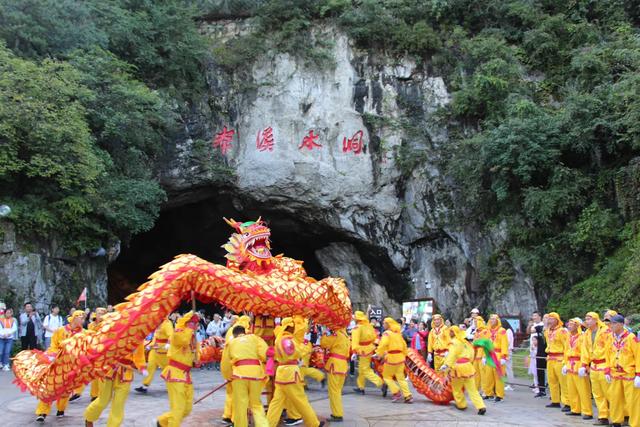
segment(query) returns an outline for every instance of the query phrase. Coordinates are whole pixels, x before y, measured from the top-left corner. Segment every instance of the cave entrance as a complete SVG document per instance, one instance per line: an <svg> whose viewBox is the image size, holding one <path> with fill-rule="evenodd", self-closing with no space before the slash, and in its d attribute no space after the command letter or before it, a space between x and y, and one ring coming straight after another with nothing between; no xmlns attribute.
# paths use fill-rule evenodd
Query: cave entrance
<svg viewBox="0 0 640 427"><path fill-rule="evenodd" d="M223 217L232 218L240 222L256 220L260 215L271 229L272 254L276 255L282 253L289 257L304 261L304 266L308 274L316 279L324 277L323 269L314 252L332 242L343 240L337 233L320 229L317 224L306 224L293 214L273 209L259 209L240 206L237 198L223 194L217 194L195 202L166 208L161 213L153 229L134 237L128 245L124 245L118 258L108 267L108 301L113 304L121 302L162 265L170 261L178 254L191 253L211 262L224 265L227 261L224 257L226 252L222 247L234 230L224 222ZM222 309L214 305L199 306L210 312Z"/></svg>

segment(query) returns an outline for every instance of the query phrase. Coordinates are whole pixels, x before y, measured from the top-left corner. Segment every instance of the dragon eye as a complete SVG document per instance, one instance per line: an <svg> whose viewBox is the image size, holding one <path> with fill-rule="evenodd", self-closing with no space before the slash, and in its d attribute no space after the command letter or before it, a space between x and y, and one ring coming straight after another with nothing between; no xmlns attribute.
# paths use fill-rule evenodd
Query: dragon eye
<svg viewBox="0 0 640 427"><path fill-rule="evenodd" d="M251 234L249 232L245 232L243 235L246 237L247 237Z"/></svg>

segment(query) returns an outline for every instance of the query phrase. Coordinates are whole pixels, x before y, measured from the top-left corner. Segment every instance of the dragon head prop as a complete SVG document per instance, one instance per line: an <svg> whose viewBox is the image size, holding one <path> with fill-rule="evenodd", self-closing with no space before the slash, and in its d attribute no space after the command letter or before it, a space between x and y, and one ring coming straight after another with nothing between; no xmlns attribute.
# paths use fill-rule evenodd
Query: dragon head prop
<svg viewBox="0 0 640 427"><path fill-rule="evenodd" d="M256 265L259 267L268 267L271 263L272 255L270 251L270 230L260 218L256 221L251 221L240 223L232 219L224 218L225 222L235 229L237 233L232 234L228 242L222 246L228 253L224 256L230 261L236 263L241 266L249 266Z"/></svg>

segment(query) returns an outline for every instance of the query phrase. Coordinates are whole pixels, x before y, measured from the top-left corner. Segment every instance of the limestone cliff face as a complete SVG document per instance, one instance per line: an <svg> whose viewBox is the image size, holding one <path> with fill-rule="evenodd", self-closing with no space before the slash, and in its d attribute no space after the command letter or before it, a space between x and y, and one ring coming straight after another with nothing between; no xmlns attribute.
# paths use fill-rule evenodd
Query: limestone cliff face
<svg viewBox="0 0 640 427"><path fill-rule="evenodd" d="M316 251L316 257L327 274L342 276L348 281L356 306L365 307L369 303L385 306L389 314L400 315L399 300L431 296L436 298L439 309L458 320L473 306L495 309L504 314L526 314L537 307L532 283L518 268L509 284L480 280L480 263L500 245L500 232L482 236L472 228L464 230L449 229L447 218L453 214L444 201L448 186L438 166L442 149L447 142L446 130L436 125L433 116L437 108L450 101L442 76L430 75L410 61L369 55L353 48L346 36L334 29L323 29L323 36L333 43L335 65L323 68L305 66L304 62L285 54L267 54L253 65L249 74L227 73L212 63L209 69L210 98L205 100L186 128L186 133L211 139L225 128L235 131L224 160L237 176L229 192L235 195L237 207L250 206L270 217L270 212L295 216L308 225L330 231L335 240ZM172 196L185 201L204 198L210 178L201 160L195 161L192 137L179 142L174 156L165 169L163 183ZM226 37L240 30L236 23L207 24L204 30L213 38ZM272 150L257 146L267 128L273 132ZM349 149L349 140L362 135L362 151ZM304 137L314 136L316 145L305 145Z"/></svg>
<svg viewBox="0 0 640 427"><path fill-rule="evenodd" d="M8 307L12 307L18 314L26 301L31 301L39 312L46 312L53 302L67 308L76 301L84 287L88 288L89 305L93 307L105 304L107 296L107 275L106 268L110 257L107 251L91 256L76 257L68 255L57 243L55 239L39 239L33 236L23 236L17 233L13 224L4 220L0 220L0 296ZM111 249L111 257L116 256L118 248Z"/></svg>
<svg viewBox="0 0 640 427"><path fill-rule="evenodd" d="M203 230L221 226L220 215L238 215L243 221L258 213L271 222L273 231L293 230L301 252L308 244L316 273L345 277L356 308L365 308L369 304L383 306L388 314L400 316L400 300L435 297L438 309L457 322L474 306L504 314L525 315L537 308L533 282L505 256L495 258L505 237L500 227L482 234L472 224L460 229L451 225L457 214L451 208L450 188L440 166L448 133L433 120L436 110L451 100L442 76L432 75L411 61L375 55L355 50L347 37L334 28L321 28L322 36L333 44L333 64L323 67L309 67L301 60L288 55L268 53L249 67L249 71L229 73L212 62L207 71L210 92L184 120L184 134L171 148L159 176L170 197L160 219L184 214L190 205L217 217L209 223L199 222ZM106 300L108 256L71 258L55 247L55 242L17 236L5 223L0 256L0 295L10 293L21 304L27 297L46 305L52 300L60 302L62 288L74 299L85 284L99 302ZM221 147L212 151L208 142L225 129L234 132L223 158L232 178L222 186L215 178ZM243 30L241 23L221 21L204 25L202 30L212 38L227 37ZM285 254L291 255L292 241L274 232L274 241ZM496 277L486 273L487 260L509 272ZM164 261L150 259L141 276L145 277ZM162 235L156 243L173 247L185 242L166 240ZM218 235L205 244L216 248L225 241ZM189 231L183 217L180 227L182 241ZM273 147L263 140L271 130ZM141 264L134 253L131 265ZM165 231L172 229L171 221L164 223ZM211 254L210 260L221 259L220 254ZM196 240L200 229L193 228Z"/></svg>

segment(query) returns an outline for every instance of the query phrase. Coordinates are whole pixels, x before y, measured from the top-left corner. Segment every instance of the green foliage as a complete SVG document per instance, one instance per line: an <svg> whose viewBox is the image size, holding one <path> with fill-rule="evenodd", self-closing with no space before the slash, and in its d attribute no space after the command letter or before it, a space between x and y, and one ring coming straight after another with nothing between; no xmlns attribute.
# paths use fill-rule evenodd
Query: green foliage
<svg viewBox="0 0 640 427"><path fill-rule="evenodd" d="M207 58L207 41L199 34L195 19L195 10L182 0L113 0L108 2L68 0L28 0L24 2L0 0L0 36L12 52L0 47L0 187L13 211L11 218L22 230L41 235L56 233L61 236L67 249L79 254L110 242L114 238L125 239L151 228L166 197L156 178L156 167L166 148L178 133L179 115L192 100L199 99L205 87L203 65Z"/></svg>
<svg viewBox="0 0 640 427"><path fill-rule="evenodd" d="M638 223L628 225L622 235L627 237L620 248L610 256L596 274L577 284L566 293L557 292L549 303L550 308L556 310L564 317L582 315L589 311L601 311L608 308L614 308L620 312L628 314L640 312L640 303L637 297L640 287L640 234L638 230Z"/></svg>
<svg viewBox="0 0 640 427"><path fill-rule="evenodd" d="M111 51L118 57L134 66L131 70L133 75L154 88L160 88L181 99L191 99L204 89L202 62L206 57L207 43L199 33L194 21L196 11L181 0L112 0L107 2L96 0L29 0L17 2L12 0L0 0L0 36L15 53L32 58L56 57L66 59L69 54L77 49L88 50L97 47Z"/></svg>
<svg viewBox="0 0 640 427"><path fill-rule="evenodd" d="M32 58L54 57L78 48L94 45L105 47L108 42L108 36L96 23L92 13L91 2L87 2L75 0L26 0L22 1L6 0L0 0L0 36L13 51Z"/></svg>

